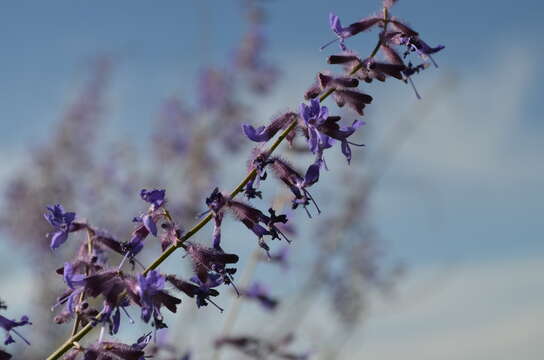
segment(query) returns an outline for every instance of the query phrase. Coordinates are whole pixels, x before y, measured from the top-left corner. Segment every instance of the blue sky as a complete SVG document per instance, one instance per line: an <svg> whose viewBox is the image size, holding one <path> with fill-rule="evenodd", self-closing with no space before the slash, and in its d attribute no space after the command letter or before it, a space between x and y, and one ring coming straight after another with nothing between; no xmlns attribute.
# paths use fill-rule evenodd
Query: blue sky
<svg viewBox="0 0 544 360"><path fill-rule="evenodd" d="M544 270L544 244L542 240L544 127L540 115L544 76L539 57L544 51L543 2L523 1L515 8L512 1L400 1L394 12L410 22L430 44L446 44L446 50L436 56L440 69L430 69L416 80L425 100L431 97L437 103L405 141L384 176L374 197L372 215L381 229L390 256L406 260L414 274L401 294L407 302L431 274L455 273L449 279L475 279L446 282L446 290L430 298L427 308L413 307L398 318L379 320L380 310L369 324L370 350L375 359L399 358L384 345L396 341L410 352L432 335L455 334L456 311L449 313L439 306L446 303L460 311L469 305L454 300L464 291L481 300L466 310L465 325L487 308L488 302L499 303L477 333L506 341L521 330L538 331L531 317L544 319L544 315L525 299L543 299L541 280L533 275ZM0 185L18 162L25 147L47 141L47 130L55 124L71 94L80 84L86 58L102 52L113 54L117 60L111 99L111 129L116 133L140 137L148 132L162 100L172 93L190 94L194 76L201 63L223 63L244 29L237 2L209 2L196 6L193 2L165 1L158 3L139 1L65 1L45 2L13 1L4 3L0 14L2 54L0 58L0 150L5 159L0 167ZM331 9L347 24L379 9L374 1L328 1L266 1L270 16L268 30L271 57L286 73L271 99L260 107L259 114L264 120L285 107L296 106L316 72L326 68L325 56L334 49L319 53L319 46L332 38L326 22ZM364 139L371 154L402 116L419 116L426 105L418 104L409 88L391 82L368 88L377 100L367 114L369 136ZM476 349L474 359L490 358L492 354L514 354L528 344L521 339L506 350ZM389 327L399 328L399 322L421 336L404 345L403 338L387 331ZM443 328L417 328L418 319L443 315ZM364 54L372 47L372 41L351 39L346 42ZM491 335L501 314L510 320L501 334ZM430 352L429 358L446 358L448 344L437 341L444 351ZM543 354L541 347L529 346L532 351L524 358L531 359ZM471 358L469 353L453 353L460 358ZM505 294L513 294L514 300L503 302ZM443 85L454 77L455 85Z"/></svg>

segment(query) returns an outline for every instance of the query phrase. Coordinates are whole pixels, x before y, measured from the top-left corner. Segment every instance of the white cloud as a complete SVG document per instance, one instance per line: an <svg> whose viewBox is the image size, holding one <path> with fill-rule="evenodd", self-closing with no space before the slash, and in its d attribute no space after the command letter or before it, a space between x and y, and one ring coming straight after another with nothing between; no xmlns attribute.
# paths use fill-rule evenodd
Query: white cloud
<svg viewBox="0 0 544 360"><path fill-rule="evenodd" d="M536 184L535 180L544 174L544 165L540 160L543 154L543 148L537 145L543 134L530 132L524 108L528 93L531 89L531 79L537 65L527 51L522 49L514 49L501 56L498 61L490 61L490 66L476 74L466 74L455 81L459 84L452 91L443 90L442 98L435 100L431 89L427 89L427 95L417 107L413 115L416 119L426 106L433 106L431 113L408 139L406 144L398 154L396 164L396 169L400 175L411 177L415 175L423 177L426 182L441 182L449 185L482 185L502 188L522 184ZM393 112L384 107L377 110L376 118L390 119ZM430 105L428 101L438 101Z"/></svg>
<svg viewBox="0 0 544 360"><path fill-rule="evenodd" d="M472 360L491 359L497 360L517 358L524 359L541 359L544 354L544 346L541 341L543 333L542 324L544 320L544 289L541 275L544 268L544 260L540 258L522 260L469 264L446 270L449 274L438 281L431 281L433 291L429 291L428 274L445 270L424 268L415 271L401 293L405 306L381 304L375 308L372 317L364 331L364 343L352 342L351 350L357 353L357 358L371 358L376 360L395 359L441 360L458 359Z"/></svg>

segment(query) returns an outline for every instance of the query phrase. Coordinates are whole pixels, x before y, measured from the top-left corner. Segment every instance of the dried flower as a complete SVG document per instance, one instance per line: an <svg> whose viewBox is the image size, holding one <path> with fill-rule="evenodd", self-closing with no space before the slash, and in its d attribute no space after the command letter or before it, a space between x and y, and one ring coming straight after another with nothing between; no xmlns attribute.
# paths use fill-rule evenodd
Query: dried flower
<svg viewBox="0 0 544 360"><path fill-rule="evenodd" d="M303 177L287 162L277 157L271 159L271 166L275 174L283 183L287 185L295 197L292 202L293 209L297 208L299 204L302 205L306 211L309 217L311 216L307 208L311 200L313 202L319 212L321 211L313 198L306 188L309 187L318 181L320 165L319 163L315 163L309 166L304 177Z"/></svg>
<svg viewBox="0 0 544 360"><path fill-rule="evenodd" d="M234 264L238 262L239 258L236 254L231 254L225 253L221 248L209 248L196 244L188 242L185 248L193 261L194 269L198 278L202 283L206 283L209 277L214 275L215 272L222 277L224 283L229 284L232 282L232 275L236 272L236 268L227 268L227 264Z"/></svg>
<svg viewBox="0 0 544 360"><path fill-rule="evenodd" d="M218 274L213 274L208 276L207 282L203 282L197 277L190 278L192 282L188 282L178 278L173 275L167 275L166 280L179 290L183 292L191 298L196 297L196 303L198 307L207 306L209 301L222 312L224 310L210 299L210 295L214 297L219 295L219 292L213 288L222 284L222 277Z"/></svg>

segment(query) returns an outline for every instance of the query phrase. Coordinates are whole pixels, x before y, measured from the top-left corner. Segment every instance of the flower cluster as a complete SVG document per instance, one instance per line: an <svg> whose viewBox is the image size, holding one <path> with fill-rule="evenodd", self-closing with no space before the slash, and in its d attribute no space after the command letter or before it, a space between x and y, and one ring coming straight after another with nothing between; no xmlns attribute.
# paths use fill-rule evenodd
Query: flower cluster
<svg viewBox="0 0 544 360"><path fill-rule="evenodd" d="M266 212L247 202L236 200L235 196L242 190L248 199L263 198L259 182L266 180L268 171L290 191L292 210L302 206L308 215L312 215L308 208L312 203L318 214L322 211L308 189L319 183L322 169L327 169L326 152L338 142L340 151L349 165L353 158L352 146L364 146L351 140L364 123L360 118L374 98L358 88L362 82L383 81L388 77L411 82L410 76L426 67L426 63L415 65L404 61L411 53L434 63L431 55L441 50L443 46L431 47L421 40L419 34L389 13L393 1L388 1L384 8L384 17L371 16L343 28L337 15L330 14L330 25L343 52L329 57L329 64L343 64L346 73L338 76L325 72L319 72L314 83L305 94L305 100L296 111L289 110L276 117L266 126L242 125L242 133L253 142L259 143L252 154L245 180L231 193L221 192L217 186L204 201L208 209L202 214L200 223L185 234L170 214L165 189L140 190L140 197L148 208L132 220L136 224L129 241L123 242L83 221L77 221L75 212L66 212L61 205L47 207L46 220L53 228L50 247L56 249L66 242L70 233L79 232L86 234L74 257L57 270L67 287L58 298L57 304L66 306L54 319L59 324L75 317L75 332L82 326L109 328L110 336L120 330L122 312L133 323L128 311L131 306L137 308L143 322L151 325L156 330L168 327L161 311L177 312L183 300L171 292L176 291L195 300L198 308L211 304L224 311L212 298L218 297L221 285L232 286L238 296L257 302L268 310L275 310L280 302L270 295L266 287L258 282L242 284L239 290L235 284L237 254L227 251L228 240L222 239L221 228L226 214L232 215L256 236L258 246L265 250L268 259L285 267L287 249L272 253L268 240L283 239L290 243L288 216L269 206ZM224 336L215 342L216 347L231 346L254 359L270 355L285 359L305 359L310 355L293 353L284 349L292 342L292 335L274 342L252 336ZM97 343L86 347L77 346L66 356L73 360L83 353L85 359L114 358L136 360L145 359L144 349L151 338L147 333L132 345L103 341L102 335ZM202 106L216 109L220 114L229 107L229 79L218 72L207 70L202 78ZM367 59L361 59L346 47L345 40L373 28L381 28L376 49ZM313 158L302 172L283 158L271 154L284 138L293 148L297 142L303 142L305 151ZM158 266L177 249L183 249L192 265L193 275L184 280L176 274L161 273ZM155 238L160 242L162 252L156 260L142 271L136 271L137 258L147 243ZM345 123L322 103L330 94L339 108L347 106L356 118ZM214 224L210 246L188 240L212 219ZM30 323L25 316L18 322L0 317L0 325L9 333L6 343L13 342L9 332L17 333L12 328ZM251 54L255 49L249 47L241 61L244 66L262 67ZM274 145L266 150L263 145L281 132ZM380 50L388 62L375 61L375 56ZM111 264L112 256L120 259L120 264ZM132 265L132 271L124 266L127 259Z"/></svg>

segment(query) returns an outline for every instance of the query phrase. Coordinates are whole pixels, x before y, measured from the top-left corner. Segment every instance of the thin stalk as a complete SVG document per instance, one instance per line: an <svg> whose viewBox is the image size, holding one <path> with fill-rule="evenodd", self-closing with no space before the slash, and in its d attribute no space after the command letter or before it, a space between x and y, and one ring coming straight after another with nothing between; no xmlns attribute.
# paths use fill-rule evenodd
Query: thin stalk
<svg viewBox="0 0 544 360"><path fill-rule="evenodd" d="M87 251L90 256L92 253L92 241L91 232L92 231L87 228L86 232L87 234ZM79 312L77 312L72 331L71 336L73 336L76 334L81 321L81 318ZM85 291L82 291L80 296L79 303L80 303L84 300L85 296ZM87 276L89 273L88 267L85 272Z"/></svg>

